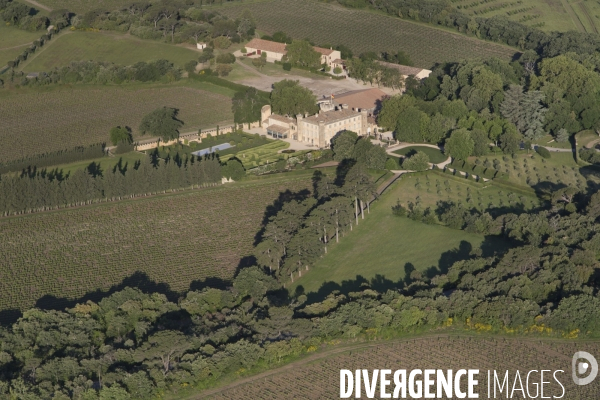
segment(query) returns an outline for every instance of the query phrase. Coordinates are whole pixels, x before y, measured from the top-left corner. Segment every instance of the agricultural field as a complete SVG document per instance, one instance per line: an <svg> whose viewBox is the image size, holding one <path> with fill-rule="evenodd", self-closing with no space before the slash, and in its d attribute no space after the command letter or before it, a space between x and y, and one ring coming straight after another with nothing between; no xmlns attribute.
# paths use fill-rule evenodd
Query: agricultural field
<svg viewBox="0 0 600 400"><path fill-rule="evenodd" d="M137 129L143 116L157 108L165 106L179 109L179 118L185 123L181 130L182 133L196 131L200 128L212 128L218 124L226 124L233 120L230 97L200 89L204 85L182 81L171 85L149 84L114 86L95 86L45 87L33 89L5 90L0 93L0 102L5 103L0 109L0 139L3 145L0 151L0 158L7 161L37 154L107 141L110 128L118 125L132 127L134 139L141 139Z"/></svg>
<svg viewBox="0 0 600 400"><path fill-rule="evenodd" d="M257 179L234 184L141 199L0 219L0 251L3 261L0 271L0 310L31 308L40 298L47 296L36 305L43 307L65 306L55 298L78 299L93 292L99 297L103 292L122 284L178 293L196 288L203 282L224 283L232 278L241 259L252 253L255 234L260 230L266 207L274 202L282 192L311 189L310 171L284 177L278 176L266 179Z"/></svg>
<svg viewBox="0 0 600 400"><path fill-rule="evenodd" d="M434 182L438 179L443 188L445 183L444 176L430 173L407 174L398 180L376 201L371 204L371 210L353 231L340 238L339 244L331 244L328 254L320 259L315 265L292 284L288 289L293 293L300 284L306 293L317 293L322 286L329 289L338 285L345 289L355 289L363 282L356 277L361 277L374 286L385 289L400 283L412 269L430 274L444 271L456 261L468 256L471 250L492 244L499 250L505 248L505 244L500 238L493 238L489 241L481 235L460 231L439 225L431 225L392 215L392 207L399 201L405 206L410 202L418 202L423 208L434 205L439 200L468 199L481 197L493 202L499 203L499 196L496 189L482 189L480 194L476 188L450 176L447 180L452 190L452 197L444 190L441 195L436 195ZM427 189L434 193L427 193ZM494 198L489 200L488 195Z"/></svg>
<svg viewBox="0 0 600 400"><path fill-rule="evenodd" d="M34 40L38 40L41 35L41 32L31 32L0 24L0 70L7 62L15 59L18 55L22 53L26 46L31 44Z"/></svg>
<svg viewBox="0 0 600 400"><path fill-rule="evenodd" d="M189 398L198 399L205 398L216 399L250 398L259 400L287 398L292 399L326 399L340 398L340 369L358 370L389 369L393 371L400 369L412 370L437 369L445 370L479 369L477 391L480 398L487 398L487 370L496 370L503 380L505 371L509 371L510 388L518 369L523 381L526 386L524 375L531 370L563 370L555 375L564 387L566 398L573 400L593 399L600 397L600 385L576 386L572 380L571 358L576 351L586 351L595 355L600 353L600 343L596 342L520 339L499 337L455 336L445 336L439 335L385 342L365 343L332 349L285 366L226 386L220 389L211 390ZM549 377L550 383L544 385L544 396L560 397L563 391L555 380ZM537 373L531 373L529 390L532 396L537 392L532 380ZM539 371L534 381L539 385L540 379ZM381 389L377 383L375 394L379 395ZM394 386L393 381L387 391L392 393ZM520 396L521 391L516 391L512 398ZM466 392L466 380L460 387ZM496 398L507 398L505 386L504 395Z"/></svg>
<svg viewBox="0 0 600 400"><path fill-rule="evenodd" d="M448 157L442 153L439 149L435 149L427 146L410 146L395 151L392 153L404 156L413 154L419 151L423 152L428 155L430 164L431 163L437 164L447 160Z"/></svg>
<svg viewBox="0 0 600 400"><path fill-rule="evenodd" d="M343 44L349 47L357 54L368 51L405 51L418 67L429 68L438 62L458 60L476 57L489 57L493 56L509 60L517 50L508 47L454 33L428 25L416 23L362 10L351 9L312 0L275 0L267 2L261 2L223 7L215 7L214 10L232 17L237 17L246 9L250 10L256 21L259 29L269 33L284 31L295 38L308 38L319 44L329 44L334 45Z"/></svg>
<svg viewBox="0 0 600 400"><path fill-rule="evenodd" d="M139 39L133 36L106 32L95 32L69 31L59 35L20 65L18 69L28 72L50 71L55 68L67 65L73 61L85 61L89 60L111 62L122 65L131 65L141 61L147 62L162 59L167 59L182 68L185 63L198 57L198 51L185 47L152 41Z"/></svg>
<svg viewBox="0 0 600 400"><path fill-rule="evenodd" d="M571 152L551 152L551 158L545 159L532 151L531 154L520 154L515 158L500 155L483 157L482 165L485 167L492 167L507 175L509 181L522 186L528 186L538 189L547 190L556 185L565 185L574 187L579 189L585 191L589 188L596 191L600 186L600 176L590 172L576 163Z"/></svg>

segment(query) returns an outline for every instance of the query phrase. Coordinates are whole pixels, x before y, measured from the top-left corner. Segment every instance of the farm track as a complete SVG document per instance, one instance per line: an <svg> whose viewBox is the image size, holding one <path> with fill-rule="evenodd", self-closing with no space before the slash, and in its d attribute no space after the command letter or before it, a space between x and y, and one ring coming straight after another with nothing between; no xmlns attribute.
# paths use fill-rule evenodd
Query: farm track
<svg viewBox="0 0 600 400"><path fill-rule="evenodd" d="M26 2L34 6L44 10L48 12L52 12L54 10L33 0L23 0Z"/></svg>
<svg viewBox="0 0 600 400"><path fill-rule="evenodd" d="M568 0L561 0L562 5L566 12L567 12L579 31L584 33L587 32L587 31L581 20L575 11L572 7Z"/></svg>
<svg viewBox="0 0 600 400"><path fill-rule="evenodd" d="M598 34L599 32L595 23L591 15L590 14L586 4L582 1L578 3L576 3L580 8L582 12L583 12L587 19L593 32L594 33Z"/></svg>

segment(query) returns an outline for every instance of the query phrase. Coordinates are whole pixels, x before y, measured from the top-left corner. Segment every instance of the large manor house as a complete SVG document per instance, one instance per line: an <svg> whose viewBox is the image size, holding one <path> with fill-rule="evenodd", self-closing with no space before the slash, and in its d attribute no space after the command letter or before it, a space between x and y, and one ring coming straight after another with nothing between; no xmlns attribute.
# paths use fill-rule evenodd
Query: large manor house
<svg viewBox="0 0 600 400"><path fill-rule="evenodd" d="M319 112L313 115L301 114L294 116L285 116L272 113L271 106L267 105L261 109L261 121L269 136L281 139L292 139L313 146L321 148L329 147L332 139L340 132L347 130L355 132L360 136L377 135L378 131L375 119L376 113L387 94L378 88L356 90L333 96L329 99L319 101ZM245 45L247 56L264 56L268 62L282 61L287 53L287 44L254 38ZM333 68L339 67L344 69L344 63L338 50L313 47L315 51L321 54L321 63ZM391 64L390 67L399 69L404 76L412 75L418 79L428 76L431 71L417 68Z"/></svg>

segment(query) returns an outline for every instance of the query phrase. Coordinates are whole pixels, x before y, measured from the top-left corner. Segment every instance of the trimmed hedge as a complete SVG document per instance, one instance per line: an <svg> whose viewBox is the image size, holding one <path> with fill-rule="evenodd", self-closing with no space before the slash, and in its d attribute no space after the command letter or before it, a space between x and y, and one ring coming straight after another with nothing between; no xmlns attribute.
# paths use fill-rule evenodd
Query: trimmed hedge
<svg viewBox="0 0 600 400"><path fill-rule="evenodd" d="M536 152L542 157L546 159L549 159L551 156L551 154L549 150L544 147L540 146L536 146L535 149Z"/></svg>

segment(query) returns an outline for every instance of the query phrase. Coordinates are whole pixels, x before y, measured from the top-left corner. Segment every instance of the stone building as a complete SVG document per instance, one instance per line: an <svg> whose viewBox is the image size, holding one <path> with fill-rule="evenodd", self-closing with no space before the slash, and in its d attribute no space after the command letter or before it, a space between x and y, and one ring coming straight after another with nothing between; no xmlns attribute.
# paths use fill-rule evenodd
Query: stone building
<svg viewBox="0 0 600 400"><path fill-rule="evenodd" d="M261 117L263 125L266 129L268 135L277 138L285 139L289 138L305 144L322 148L328 148L333 137L340 132L347 130L355 132L360 136L368 135L370 132L367 109L358 111L352 110L347 107L335 107L332 102L319 104L321 108L319 112L313 115L298 115L294 118L273 114L269 105L264 106L261 111Z"/></svg>

